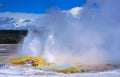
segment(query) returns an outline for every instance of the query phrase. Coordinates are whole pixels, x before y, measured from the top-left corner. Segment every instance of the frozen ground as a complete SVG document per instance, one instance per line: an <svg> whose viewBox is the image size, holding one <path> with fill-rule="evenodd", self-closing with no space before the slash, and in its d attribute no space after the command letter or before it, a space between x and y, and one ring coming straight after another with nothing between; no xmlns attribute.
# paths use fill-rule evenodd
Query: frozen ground
<svg viewBox="0 0 120 77"><path fill-rule="evenodd" d="M42 71L36 68L21 67L11 66L1 66L0 71L0 77L120 77L120 69L113 70L109 71L100 72L94 73L82 73L68 74L58 73L54 72Z"/></svg>

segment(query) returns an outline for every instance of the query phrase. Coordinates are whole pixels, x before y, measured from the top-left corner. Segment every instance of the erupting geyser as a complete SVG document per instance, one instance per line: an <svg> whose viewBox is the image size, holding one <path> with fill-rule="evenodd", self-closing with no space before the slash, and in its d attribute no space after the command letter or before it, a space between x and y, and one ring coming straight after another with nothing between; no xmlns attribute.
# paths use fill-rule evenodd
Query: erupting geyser
<svg viewBox="0 0 120 77"><path fill-rule="evenodd" d="M54 44L54 39L52 35L52 34L49 33L49 31L43 30L29 30L28 33L27 37L25 37L24 41L20 49L20 53L19 51L18 56L40 56L44 57L46 61L51 62L55 62L55 60L52 54L51 53L51 49L50 49Z"/></svg>
<svg viewBox="0 0 120 77"><path fill-rule="evenodd" d="M35 20L32 25L33 29L29 29L28 34L25 38L20 49L19 47L20 51L18 54L20 56L26 55L37 56L43 56L47 61L61 63L66 63L70 64L74 63L93 64L115 63L119 62L119 59L120 55L118 51L120 50L120 40L119 42L120 37L119 32L120 34L120 23L120 19L119 15L120 11L119 6L119 0L113 2L113 0L88 0L84 7L78 7L74 9L67 11L59 11L53 10L48 14L42 15L44 16L40 19ZM33 28L36 27L35 29Z"/></svg>

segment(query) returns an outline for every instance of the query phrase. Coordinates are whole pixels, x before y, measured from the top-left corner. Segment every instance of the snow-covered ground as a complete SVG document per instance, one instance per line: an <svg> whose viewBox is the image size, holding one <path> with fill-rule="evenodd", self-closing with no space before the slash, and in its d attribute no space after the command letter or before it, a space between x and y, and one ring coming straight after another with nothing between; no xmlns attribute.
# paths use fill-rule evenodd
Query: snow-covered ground
<svg viewBox="0 0 120 77"><path fill-rule="evenodd" d="M85 73L80 73L70 74L58 73L54 72L42 71L37 68L33 68L23 67L9 66L1 66L0 71L0 77L120 77L120 69L113 70L101 72L93 73L87 73L89 72Z"/></svg>

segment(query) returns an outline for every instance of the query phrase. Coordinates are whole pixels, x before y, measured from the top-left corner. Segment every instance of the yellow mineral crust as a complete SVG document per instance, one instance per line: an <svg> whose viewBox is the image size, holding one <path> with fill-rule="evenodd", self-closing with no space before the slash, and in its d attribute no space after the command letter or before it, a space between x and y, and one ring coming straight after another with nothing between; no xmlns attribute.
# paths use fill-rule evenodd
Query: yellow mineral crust
<svg viewBox="0 0 120 77"><path fill-rule="evenodd" d="M72 67L63 68L59 67L54 63L47 62L43 57L29 56L21 56L23 57L14 58L9 60L11 64L16 65L20 65L31 64L33 66L38 66L38 68L42 69L40 70L51 71L56 72L69 73L73 73L84 72L85 70L81 68L81 69L77 67L74 67L70 66Z"/></svg>
<svg viewBox="0 0 120 77"><path fill-rule="evenodd" d="M64 69L59 69L53 70L57 72L70 73L75 73L82 72L86 72L84 71L86 70L75 67L72 67Z"/></svg>
<svg viewBox="0 0 120 77"><path fill-rule="evenodd" d="M46 62L44 58L43 57L29 56L23 56L21 57L10 59L10 63L18 65L31 64L33 66L44 66L55 65L55 63L52 63Z"/></svg>

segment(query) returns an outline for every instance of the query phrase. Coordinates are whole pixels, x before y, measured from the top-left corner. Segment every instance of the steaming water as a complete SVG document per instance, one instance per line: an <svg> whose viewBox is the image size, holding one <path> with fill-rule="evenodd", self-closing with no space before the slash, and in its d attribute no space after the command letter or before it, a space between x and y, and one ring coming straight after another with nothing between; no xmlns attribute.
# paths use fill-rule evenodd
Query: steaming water
<svg viewBox="0 0 120 77"><path fill-rule="evenodd" d="M38 20L38 22L42 22L35 25L38 29L29 30L28 35L26 36L21 48L20 49L20 54L18 55L25 55L44 56L49 61L53 61L63 63L79 63L94 64L99 63L97 64L112 63L118 63L120 60L119 61L120 53L119 55L120 45L120 30L120 18L119 14L120 14L119 4L119 0L114 1L112 0L105 0L107 1L101 0L88 0L87 2L81 11L79 10L77 14L77 17L73 15L69 12L56 10L53 10L49 13L43 17L41 21Z"/></svg>
<svg viewBox="0 0 120 77"><path fill-rule="evenodd" d="M52 34L48 34L48 32L43 30L44 31L38 30L29 30L27 37L25 37L25 38L22 45L20 49L20 53L19 51L18 56L27 56L25 55L34 56L43 56L46 60L46 61L50 62L54 62L55 60L53 56L50 52L51 52L50 48L51 48L53 44L54 46L54 40Z"/></svg>
<svg viewBox="0 0 120 77"><path fill-rule="evenodd" d="M120 52L119 54L120 48L120 0L87 0L87 2L84 6L79 8L83 8L77 12L72 9L73 10L69 12L67 11L63 11L53 10L45 16L40 20L36 20L37 24L35 22L34 26L38 28L29 30L28 34L24 39L19 49L18 56L28 55L35 56L43 56L47 61L51 62L66 63L70 64L71 63L79 63L92 64L111 63L119 63L120 61ZM0 67L0 77L38 77L42 76L46 77L50 76L57 77L119 77L120 75L120 70L118 69L114 69L110 71L109 70L107 71L95 73L84 73L68 74L58 73L52 72L42 71L36 68L29 68L10 66Z"/></svg>

